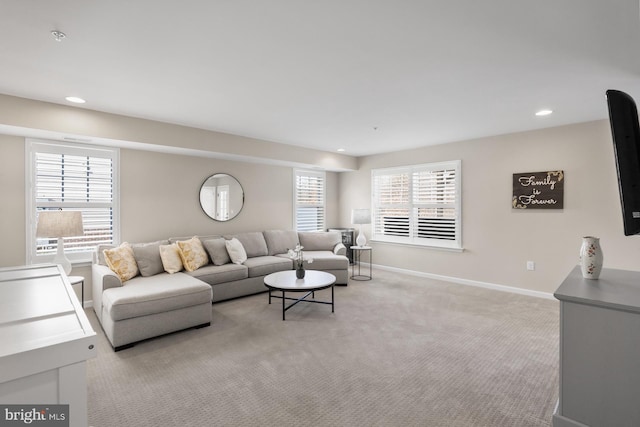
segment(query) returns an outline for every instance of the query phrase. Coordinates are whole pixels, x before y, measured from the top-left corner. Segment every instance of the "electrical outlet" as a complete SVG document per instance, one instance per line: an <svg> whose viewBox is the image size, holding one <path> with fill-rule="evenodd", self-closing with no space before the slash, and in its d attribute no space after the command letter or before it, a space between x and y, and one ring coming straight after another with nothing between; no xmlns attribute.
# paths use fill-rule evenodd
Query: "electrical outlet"
<svg viewBox="0 0 640 427"><path fill-rule="evenodd" d="M532 271L536 270L535 269L535 262L533 261L527 261L526 267L527 265L527 270Z"/></svg>

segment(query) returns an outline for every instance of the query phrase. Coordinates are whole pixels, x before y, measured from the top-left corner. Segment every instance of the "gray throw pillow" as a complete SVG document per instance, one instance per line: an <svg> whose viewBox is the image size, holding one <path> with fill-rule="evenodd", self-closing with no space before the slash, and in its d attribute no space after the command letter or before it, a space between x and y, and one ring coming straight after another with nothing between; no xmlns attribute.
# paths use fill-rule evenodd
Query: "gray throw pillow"
<svg viewBox="0 0 640 427"><path fill-rule="evenodd" d="M246 252L248 258L263 256L268 255L267 245L262 232L248 232L227 236L223 236L228 240L229 240L235 237L239 240L243 247Z"/></svg>
<svg viewBox="0 0 640 427"><path fill-rule="evenodd" d="M268 254L273 255L287 253L288 249L294 249L299 242L297 232L293 230L268 230L263 232L268 248Z"/></svg>
<svg viewBox="0 0 640 427"><path fill-rule="evenodd" d="M161 244L167 244L169 241L161 241L145 244L134 244L132 247L134 253L134 257L138 266L141 276L146 277L155 275L164 272L164 268L160 254L159 248Z"/></svg>
<svg viewBox="0 0 640 427"><path fill-rule="evenodd" d="M216 238L202 241L203 245L208 253L214 265L218 265L218 266L230 263L231 260L227 251L224 238Z"/></svg>

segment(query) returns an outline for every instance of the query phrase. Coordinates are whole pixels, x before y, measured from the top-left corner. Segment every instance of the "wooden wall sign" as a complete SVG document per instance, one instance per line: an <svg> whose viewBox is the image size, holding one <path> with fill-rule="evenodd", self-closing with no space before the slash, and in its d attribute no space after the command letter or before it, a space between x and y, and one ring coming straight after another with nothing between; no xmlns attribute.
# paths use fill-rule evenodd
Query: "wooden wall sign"
<svg viewBox="0 0 640 427"><path fill-rule="evenodd" d="M538 172L513 174L513 194L512 205L513 209L563 209L564 187L564 175L563 171L549 171L545 172Z"/></svg>

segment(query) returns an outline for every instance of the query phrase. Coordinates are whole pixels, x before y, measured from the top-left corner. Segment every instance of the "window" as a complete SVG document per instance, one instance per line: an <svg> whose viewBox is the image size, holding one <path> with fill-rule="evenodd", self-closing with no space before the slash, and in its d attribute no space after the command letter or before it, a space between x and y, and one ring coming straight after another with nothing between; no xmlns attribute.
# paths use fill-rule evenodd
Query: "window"
<svg viewBox="0 0 640 427"><path fill-rule="evenodd" d="M217 195L216 214L216 218L224 221L229 220L229 185L219 185L216 190Z"/></svg>
<svg viewBox="0 0 640 427"><path fill-rule="evenodd" d="M294 228L298 231L323 231L325 227L325 172L302 170L294 170Z"/></svg>
<svg viewBox="0 0 640 427"><path fill-rule="evenodd" d="M445 162L410 166L406 167L372 170L372 236L373 240L457 249L461 249L461 161Z"/></svg>
<svg viewBox="0 0 640 427"><path fill-rule="evenodd" d="M26 179L27 211L27 258L29 263L39 263L49 261L57 250L57 239L48 239L36 238L37 215L39 211L56 209L81 211L83 216L84 236L65 238L65 254L73 262L91 261L91 254L98 244L113 244L117 243L119 217L117 192L118 149L32 140L27 140L27 175Z"/></svg>

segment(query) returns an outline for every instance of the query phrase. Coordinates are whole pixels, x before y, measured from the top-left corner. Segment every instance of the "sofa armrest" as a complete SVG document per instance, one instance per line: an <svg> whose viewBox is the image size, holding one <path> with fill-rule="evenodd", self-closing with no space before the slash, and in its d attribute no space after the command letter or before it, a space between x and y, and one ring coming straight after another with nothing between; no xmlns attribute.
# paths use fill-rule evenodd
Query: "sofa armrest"
<svg viewBox="0 0 640 427"><path fill-rule="evenodd" d="M119 277L108 266L94 263L92 265L92 306L98 320L102 323L103 319L102 313L103 309L102 302L102 295L104 291L110 288L119 287L123 285Z"/></svg>
<svg viewBox="0 0 640 427"><path fill-rule="evenodd" d="M109 267L102 265L93 263L92 266L92 279L94 290L101 290L103 291L110 288L123 286L122 282L116 273L112 271Z"/></svg>
<svg viewBox="0 0 640 427"><path fill-rule="evenodd" d="M339 243L334 247L333 252L336 255L346 255L346 247L343 243Z"/></svg>

